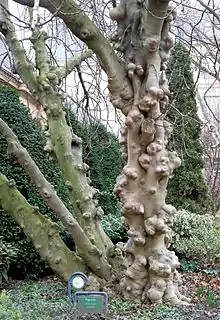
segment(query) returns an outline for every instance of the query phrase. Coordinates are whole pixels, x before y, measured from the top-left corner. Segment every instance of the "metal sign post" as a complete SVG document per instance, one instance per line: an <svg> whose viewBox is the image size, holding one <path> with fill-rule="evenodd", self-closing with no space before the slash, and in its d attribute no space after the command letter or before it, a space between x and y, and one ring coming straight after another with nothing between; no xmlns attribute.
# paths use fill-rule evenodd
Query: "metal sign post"
<svg viewBox="0 0 220 320"><path fill-rule="evenodd" d="M75 304L77 313L78 315L85 314L98 314L103 313L101 314L106 314L108 309L108 297L106 293L104 292L82 291L79 291L88 283L88 279L86 275L82 273L78 272L72 274L71 275L68 280L68 294L69 300L70 302Z"/></svg>
<svg viewBox="0 0 220 320"><path fill-rule="evenodd" d="M79 314L90 313L101 313L106 314L107 312L108 302L108 298L106 293L102 292L76 292L74 295L74 300L76 304L76 308Z"/></svg>

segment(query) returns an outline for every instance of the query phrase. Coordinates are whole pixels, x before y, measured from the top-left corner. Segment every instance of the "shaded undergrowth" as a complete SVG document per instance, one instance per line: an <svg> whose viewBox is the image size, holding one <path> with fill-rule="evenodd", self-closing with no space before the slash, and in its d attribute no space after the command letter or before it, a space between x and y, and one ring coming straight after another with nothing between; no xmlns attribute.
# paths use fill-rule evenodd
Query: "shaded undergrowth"
<svg viewBox="0 0 220 320"><path fill-rule="evenodd" d="M73 305L70 305L67 298L67 290L65 286L56 279L51 279L35 282L17 282L10 285L4 290L1 291L0 298L0 320L38 320L42 319L47 320L51 319L58 320L78 319ZM153 307L136 305L130 302L126 302L116 299L109 301L109 311L107 316L95 316L89 315L83 316L79 319L96 320L106 319L125 320L174 320L197 319L203 320L207 319L220 320L220 287L214 287L210 286L200 276L196 281L197 274L189 274L185 277L183 289L188 291L191 295L194 303L188 307L174 307L163 305ZM198 279L202 285L197 283ZM218 276L216 280L218 284Z"/></svg>

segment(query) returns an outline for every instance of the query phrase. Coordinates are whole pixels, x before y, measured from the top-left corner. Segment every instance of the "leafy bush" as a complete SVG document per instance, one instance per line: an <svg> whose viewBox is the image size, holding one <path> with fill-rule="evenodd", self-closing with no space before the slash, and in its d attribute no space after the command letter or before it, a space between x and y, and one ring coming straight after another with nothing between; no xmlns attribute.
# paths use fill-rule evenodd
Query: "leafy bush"
<svg viewBox="0 0 220 320"><path fill-rule="evenodd" d="M181 210L176 214L175 219L174 225L173 244L172 243L173 248L177 253L185 255L188 258L193 258L199 260L203 263L211 262L220 256L220 228L217 227L213 218L213 217L207 214L205 215L198 215L185 210Z"/></svg>
<svg viewBox="0 0 220 320"><path fill-rule="evenodd" d="M181 255L180 260L181 266L181 270L184 272L197 272L201 271L201 263L197 260L192 259L188 258L188 259Z"/></svg>
<svg viewBox="0 0 220 320"><path fill-rule="evenodd" d="M109 214L105 216L104 217L102 222L103 226L103 227L106 233L112 240L115 243L126 240L127 237L126 234L124 227L123 228L122 218L119 214L111 215L113 214Z"/></svg>
<svg viewBox="0 0 220 320"><path fill-rule="evenodd" d="M7 281L8 279L8 273L11 262L15 260L17 257L18 250L9 243L4 242L1 236L0 239L0 282Z"/></svg>

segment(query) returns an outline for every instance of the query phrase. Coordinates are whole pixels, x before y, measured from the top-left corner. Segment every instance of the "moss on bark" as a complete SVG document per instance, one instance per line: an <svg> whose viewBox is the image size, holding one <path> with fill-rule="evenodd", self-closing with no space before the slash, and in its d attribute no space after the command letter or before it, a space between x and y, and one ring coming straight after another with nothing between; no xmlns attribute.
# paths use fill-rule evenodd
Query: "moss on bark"
<svg viewBox="0 0 220 320"><path fill-rule="evenodd" d="M109 279L110 267L105 259L105 257L100 250L97 249L88 238L81 227L77 221L72 215L63 203L57 194L53 187L46 179L38 167L30 156L25 148L21 145L16 136L13 132L4 121L0 118L0 131L6 139L8 146L7 151L10 156L16 159L21 166L25 168L32 181L36 186L41 196L45 202L58 216L68 232L69 232L76 245L81 256L87 264L97 275L102 277L105 279Z"/></svg>
<svg viewBox="0 0 220 320"><path fill-rule="evenodd" d="M79 252L86 260L95 273L101 275L106 279L110 277L110 266L107 261L107 252L113 245L111 241L107 236L104 231L101 224L102 209L98 207L94 200L95 189L88 184L88 180L86 176L87 166L82 160L82 140L75 135L67 124L65 117L65 113L63 110L63 96L59 94L57 86L58 80L57 75L52 72L48 57L47 48L45 43L47 36L45 32L39 28L34 29L31 39L36 55L35 59L39 75L35 74L33 80L37 80L37 90L33 83L27 81L27 74L28 60L16 36L15 30L13 25L9 18L5 22L6 37L9 47L13 55L14 63L21 77L26 83L30 90L43 106L47 116L49 130L47 135L49 143L46 146L46 150L51 154L55 155L60 167L63 178L69 191L69 197L72 204L78 221L85 233L85 238L89 241L85 242L85 247L84 251L79 245ZM86 259L93 255L96 257L99 255L99 263L95 263L94 259ZM94 249L90 250L90 244Z"/></svg>
<svg viewBox="0 0 220 320"><path fill-rule="evenodd" d="M99 190L96 196L99 201L99 203L103 210L105 215L117 215L120 213L121 205L120 203L113 193L114 184L117 177L120 173L125 163L120 148L119 142L115 135L107 131L106 127L98 121L83 124L77 121L71 109L67 109L68 118L67 116L68 125L70 125L77 136L81 137L83 149L83 161L89 165L89 176L91 179L93 186Z"/></svg>
<svg viewBox="0 0 220 320"><path fill-rule="evenodd" d="M67 189L60 173L60 170L55 160L49 160L47 153L44 150L46 140L42 132L33 122L28 110L19 100L18 93L10 87L1 85L0 88L0 118L4 120L14 131L22 145L26 147L31 156L45 176L54 187L64 203L71 211L71 207L67 193ZM37 277L45 271L45 264L40 261L39 253L37 254L32 243L27 238L17 224L13 221L11 217L6 215L0 215L0 233L5 240L18 248L18 257L16 261L12 263L10 270L10 276L31 277ZM38 206L41 213L49 217L60 226L61 237L71 250L75 248L72 240L69 235L65 230L60 220L47 206L39 196L36 186L30 180L24 169L13 159L9 158L7 154L7 144L5 139L0 133L0 170L6 175L9 180L14 178L18 189L31 205Z"/></svg>
<svg viewBox="0 0 220 320"><path fill-rule="evenodd" d="M31 240L42 259L44 259L50 266L54 270L65 280L67 280L70 274L75 271L80 271L85 272L86 268L83 262L72 252L68 249L60 237L59 232L59 228L57 224L51 221L48 217L44 216L39 212L39 208L30 205L17 189L14 180L9 180L2 174L0 174L0 204L7 214L13 218L21 228L26 235Z"/></svg>

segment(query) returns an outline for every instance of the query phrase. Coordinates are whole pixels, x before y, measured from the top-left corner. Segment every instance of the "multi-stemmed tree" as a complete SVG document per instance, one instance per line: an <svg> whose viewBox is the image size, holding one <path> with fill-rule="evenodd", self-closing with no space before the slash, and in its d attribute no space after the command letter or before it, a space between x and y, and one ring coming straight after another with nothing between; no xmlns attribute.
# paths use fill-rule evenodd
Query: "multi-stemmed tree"
<svg viewBox="0 0 220 320"><path fill-rule="evenodd" d="M112 37L113 47L101 31L73 0L46 0L36 1L16 0L17 3L33 6L33 19L30 25L32 34L30 39L35 52L35 64L30 63L16 35L15 28L5 7L7 1L2 1L1 20L2 30L13 58L15 69L32 94L43 106L47 116L48 126L46 151L58 162L69 193L69 197L74 209L75 216L67 209L26 151L21 145L6 123L0 120L0 131L8 142L8 153L12 156L26 169L31 179L36 185L40 194L49 207L57 214L75 242L76 252L71 255L59 238L57 227L39 213L37 208L33 208L18 191L14 181L9 181L1 172L0 181L0 204L20 225L24 231L28 235L43 258L65 279L73 270L88 272L106 281L120 282L121 293L125 298L159 303L165 301L175 304L184 304L188 300L179 293L178 286L180 279L178 272L179 262L174 252L168 250L171 239L171 229L176 208L165 203L167 182L174 169L180 165L180 160L175 152L168 152L166 147L171 130L170 125L164 118L170 94L165 73L166 64L173 41L170 31L171 24L176 15L168 0L129 1L121 0L120 4L110 10L110 18L118 23L116 32ZM124 247L114 246L103 230L101 223L102 210L94 197L96 190L90 185L86 173L89 167L82 162L82 141L67 124L65 116L63 95L59 88L61 82L88 53L82 52L80 57L75 57L63 66L54 66L50 64L50 51L47 45L47 35L36 17L39 5L49 10L53 17L60 17L71 32L87 45L96 55L108 78L109 95L111 103L125 115L125 123L121 131L124 150L127 163L117 181L114 191L123 203L122 211L129 240Z"/></svg>

